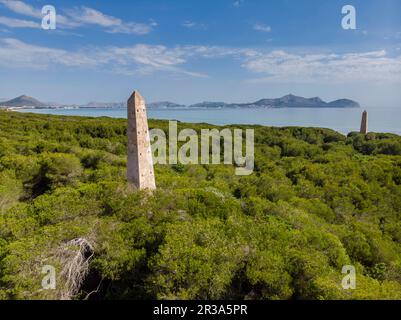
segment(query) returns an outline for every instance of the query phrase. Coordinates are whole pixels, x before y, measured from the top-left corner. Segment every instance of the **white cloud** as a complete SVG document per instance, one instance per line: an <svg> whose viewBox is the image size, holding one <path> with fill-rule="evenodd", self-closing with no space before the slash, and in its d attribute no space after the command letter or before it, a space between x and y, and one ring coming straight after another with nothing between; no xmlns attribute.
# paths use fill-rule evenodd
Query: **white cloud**
<svg viewBox="0 0 401 320"><path fill-rule="evenodd" d="M191 56L188 50L180 47L174 48L168 48L162 45L157 45L137 44L137 45L126 47L111 47L98 49L98 54L101 58L102 61L107 61L112 67L112 71L128 75L139 74L149 74L160 71L174 73L183 74L195 77L207 77L207 75L202 73L188 71L179 66L184 65Z"/></svg>
<svg viewBox="0 0 401 320"><path fill-rule="evenodd" d="M94 9L86 7L80 7L82 8L77 8L69 12L69 16L74 19L74 20L83 24L92 24L99 25L105 27L109 27L119 25L123 22L120 19L110 16L104 14Z"/></svg>
<svg viewBox="0 0 401 320"><path fill-rule="evenodd" d="M244 0L237 0L235 1L234 1L232 5L235 7L240 7L244 2Z"/></svg>
<svg viewBox="0 0 401 320"><path fill-rule="evenodd" d="M70 51L39 46L29 44L13 38L0 39L0 66L11 68L15 68L46 69L59 66L89 68L95 68L99 71L105 71L129 75L138 74L149 74L160 71L182 74L197 77L205 77L205 74L188 71L179 66L184 64L189 56L187 49L175 48L169 48L159 45L153 45L139 44L128 47L103 47L95 48L79 51Z"/></svg>
<svg viewBox="0 0 401 320"><path fill-rule="evenodd" d="M70 67L87 66L94 66L98 65L98 61L92 57L79 52L69 52L65 50L44 47L28 44L19 40L11 38L7 38L3 39L0 39L0 65L4 67L12 67L36 69L46 69L52 65L62 65Z"/></svg>
<svg viewBox="0 0 401 320"><path fill-rule="evenodd" d="M2 4L10 10L18 14L37 19L37 21L30 21L33 22L41 23L43 16L41 12L41 9L35 8L32 6L27 4L22 1L16 0L0 0L0 4ZM81 24L68 17L65 16L57 12L57 26L67 28L74 28L80 26ZM16 27L11 25L10 25L10 27Z"/></svg>
<svg viewBox="0 0 401 320"><path fill-rule="evenodd" d="M40 18L41 20L41 11L21 1L15 0L0 0L1 5L2 4L12 11L16 13L24 15L29 17Z"/></svg>
<svg viewBox="0 0 401 320"><path fill-rule="evenodd" d="M12 38L0 39L0 66L11 68L19 67L24 68L46 69L59 66L75 68L91 68L98 71L103 71L129 75L140 74L151 74L157 72L164 72L180 74L196 77L206 77L205 72L188 70L189 63L195 60L206 59L229 59L233 64L243 68L255 77L247 81L256 82L279 83L353 83L366 82L397 83L401 82L401 56L391 56L384 50L349 53L308 53L302 54L279 50L268 51L259 49L239 48L231 48L219 46L182 46L168 47L161 45L138 44L124 47L111 46L103 47L91 47L77 51L50 48L33 45Z"/></svg>
<svg viewBox="0 0 401 320"><path fill-rule="evenodd" d="M11 18L2 16L0 19L0 24L5 25L10 28L40 28L41 19L42 19L41 11L21 1L15 0L0 0L0 4L4 5L6 7L10 10L16 13L29 17L38 19L36 20L38 21L24 20Z"/></svg>
<svg viewBox="0 0 401 320"><path fill-rule="evenodd" d="M83 25L89 25L87 24L97 25L105 28L106 32L113 33L135 34L142 35L150 33L157 24L155 22L151 22L147 24L143 23L129 22L124 22L120 19L112 16L107 15L97 10L91 8L85 7L81 7L68 11L68 15L76 22Z"/></svg>
<svg viewBox="0 0 401 320"><path fill-rule="evenodd" d="M180 25L183 27L190 29L206 29L206 25L204 24L198 23L190 20L186 20Z"/></svg>
<svg viewBox="0 0 401 320"><path fill-rule="evenodd" d="M262 24L255 24L253 27L254 30L264 32L271 32L272 28L270 26Z"/></svg>
<svg viewBox="0 0 401 320"><path fill-rule="evenodd" d="M207 77L206 73L190 71L183 67L190 59L208 59L219 58L229 56L235 57L246 56L245 50L239 49L232 49L220 47L198 46L178 46L170 48L162 45L137 44L132 46L120 47L115 46L99 47L91 47L78 51L71 51L60 49L56 49L29 44L20 40L11 38L0 39L0 66L11 68L22 68L45 69L60 66L87 68L95 68L99 71L105 71L129 75L138 74L151 74L157 72L165 72L183 74L194 77Z"/></svg>
<svg viewBox="0 0 401 320"><path fill-rule="evenodd" d="M266 53L261 53L257 56L246 60L242 66L251 72L264 75L263 77L252 80L259 82L321 82L332 83L368 81L382 81L401 82L401 56L395 57L390 57L385 50L374 51L370 52L337 54L307 54L301 55L279 50Z"/></svg>
<svg viewBox="0 0 401 320"><path fill-rule="evenodd" d="M12 28L41 28L41 26L39 23L31 21L25 20L16 19L0 16L0 24Z"/></svg>
<svg viewBox="0 0 401 320"><path fill-rule="evenodd" d="M152 24L134 23L123 23L125 24L118 25L111 28L106 31L109 33L116 33L131 34L144 35L150 33L152 30Z"/></svg>
<svg viewBox="0 0 401 320"><path fill-rule="evenodd" d="M104 28L106 32L113 33L118 33L144 35L150 33L157 24L152 21L148 23L125 22L118 18L108 15L89 7L83 6L65 10L64 15L57 12L57 26L64 28L75 28L87 25L95 25ZM37 18L41 23L42 15L41 10L38 9L19 0L0 0L0 4L2 4L12 11L19 14L33 18ZM11 27L17 27L15 22L7 26ZM25 27L31 27L27 23Z"/></svg>
<svg viewBox="0 0 401 320"><path fill-rule="evenodd" d="M192 21L188 20L184 21L184 23L183 21L182 26L188 28L192 28L196 26L196 23Z"/></svg>

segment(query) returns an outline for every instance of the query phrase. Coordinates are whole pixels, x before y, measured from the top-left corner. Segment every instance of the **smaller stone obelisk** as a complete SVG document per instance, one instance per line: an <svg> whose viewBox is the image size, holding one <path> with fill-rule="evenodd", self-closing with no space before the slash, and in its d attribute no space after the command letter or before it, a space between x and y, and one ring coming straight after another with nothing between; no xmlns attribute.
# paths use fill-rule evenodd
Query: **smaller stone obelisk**
<svg viewBox="0 0 401 320"><path fill-rule="evenodd" d="M141 95L135 90L127 102L128 122L128 127L127 131L128 139L128 151L127 174L127 179L130 184L139 189L145 189L152 190L156 189L152 155L146 110L145 102Z"/></svg>
<svg viewBox="0 0 401 320"><path fill-rule="evenodd" d="M366 110L362 113L362 117L360 131L361 134L365 134L365 136L368 132L368 114Z"/></svg>

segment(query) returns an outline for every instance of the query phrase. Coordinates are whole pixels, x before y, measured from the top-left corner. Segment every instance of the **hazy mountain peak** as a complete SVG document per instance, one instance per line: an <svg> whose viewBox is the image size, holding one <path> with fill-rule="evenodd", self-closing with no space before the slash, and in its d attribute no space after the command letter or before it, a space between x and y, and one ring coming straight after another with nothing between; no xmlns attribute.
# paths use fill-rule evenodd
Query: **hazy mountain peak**
<svg viewBox="0 0 401 320"><path fill-rule="evenodd" d="M23 106L30 107L41 107L46 105L36 99L26 95L22 95L18 97L8 101L2 102L2 105L9 107L25 107Z"/></svg>

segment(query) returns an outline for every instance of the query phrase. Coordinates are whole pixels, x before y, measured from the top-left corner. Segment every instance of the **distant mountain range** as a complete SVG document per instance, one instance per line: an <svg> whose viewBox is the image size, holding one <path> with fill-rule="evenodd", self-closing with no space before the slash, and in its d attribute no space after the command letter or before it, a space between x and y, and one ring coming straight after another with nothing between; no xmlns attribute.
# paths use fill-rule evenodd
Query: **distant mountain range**
<svg viewBox="0 0 401 320"><path fill-rule="evenodd" d="M310 98L306 98L290 94L280 98L272 99L262 99L252 103L236 103L214 102L203 102L186 106L184 105L166 101L149 103L147 105L149 109L210 109L233 108L360 108L359 102L347 99L341 99L330 102L326 102L318 97ZM5 107L20 108L26 107L35 108L126 108L126 102L109 103L99 102L92 102L82 105L65 105L54 103L44 103L30 97L24 95L11 100L0 102L0 105Z"/></svg>
<svg viewBox="0 0 401 320"><path fill-rule="evenodd" d="M177 109L187 108L187 106L178 104L171 102L166 101L162 101L160 102L155 102L147 104L147 107L150 109L168 109L179 108Z"/></svg>
<svg viewBox="0 0 401 320"><path fill-rule="evenodd" d="M359 103L355 101L347 99L341 99L330 102L326 102L321 99L317 97L311 98L306 98L289 94L283 97L274 99L262 99L252 103L232 103L228 104L223 102L205 102L192 105L187 108L253 108L257 107L262 108L360 108Z"/></svg>

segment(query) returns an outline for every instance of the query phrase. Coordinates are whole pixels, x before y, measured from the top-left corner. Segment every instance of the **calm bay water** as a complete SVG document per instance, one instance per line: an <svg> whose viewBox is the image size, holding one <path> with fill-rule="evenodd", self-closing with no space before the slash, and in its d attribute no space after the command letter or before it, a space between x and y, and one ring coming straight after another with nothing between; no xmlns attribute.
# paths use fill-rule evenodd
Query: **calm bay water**
<svg viewBox="0 0 401 320"><path fill-rule="evenodd" d="M157 119L178 120L184 122L200 123L203 122L217 125L236 124L256 124L270 126L292 126L319 127L330 128L342 133L346 134L352 131L359 131L361 116L363 109L340 109L335 108L331 109L325 108L320 109L302 108L293 108L267 109L255 108L253 109L224 109L208 110L204 109L184 110L165 109L161 110L148 110L148 118ZM395 133L401 135L401 107L399 108L368 108L369 118L369 131L378 132ZM25 112L31 112L44 114L67 115L97 117L104 116L118 118L126 118L126 108L113 109L103 108L86 108L84 109L44 109L22 110Z"/></svg>

